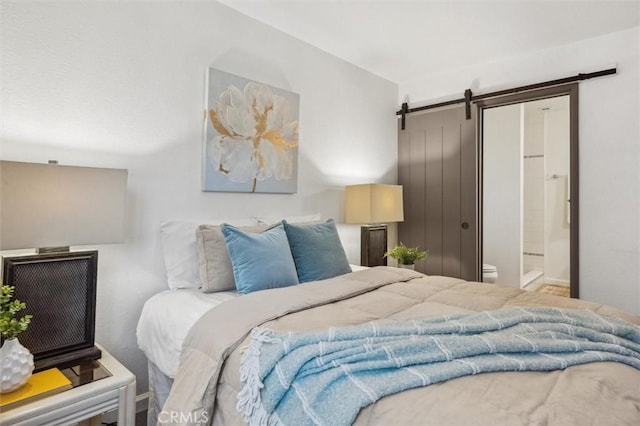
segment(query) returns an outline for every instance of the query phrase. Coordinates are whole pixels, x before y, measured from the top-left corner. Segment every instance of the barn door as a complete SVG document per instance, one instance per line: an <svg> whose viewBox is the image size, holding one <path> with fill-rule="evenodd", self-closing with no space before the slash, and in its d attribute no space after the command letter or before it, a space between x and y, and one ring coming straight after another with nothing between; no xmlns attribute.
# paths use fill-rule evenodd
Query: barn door
<svg viewBox="0 0 640 426"><path fill-rule="evenodd" d="M409 246L417 246L430 251L427 260L418 263L415 269L430 275L442 275L477 281L479 272L478 263L477 200L477 179L476 111L472 110L472 119L466 120L464 106L438 111L407 115L405 130L398 129L399 184L403 185L404 211L405 220L398 227L398 240Z"/></svg>

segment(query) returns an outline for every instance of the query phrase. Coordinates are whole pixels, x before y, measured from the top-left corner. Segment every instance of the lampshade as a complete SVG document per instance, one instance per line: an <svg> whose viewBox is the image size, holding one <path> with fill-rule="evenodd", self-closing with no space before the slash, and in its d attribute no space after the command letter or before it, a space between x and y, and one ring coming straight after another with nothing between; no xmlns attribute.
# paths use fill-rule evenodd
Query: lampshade
<svg viewBox="0 0 640 426"><path fill-rule="evenodd" d="M6 161L0 161L0 250L49 247L54 246L87 245L118 243L124 242L124 210L126 190L127 170L121 169L94 168Z"/></svg>
<svg viewBox="0 0 640 426"><path fill-rule="evenodd" d="M403 212L403 207L402 186L398 185L374 184L363 184L346 186L345 191L345 219L346 223L371 224L376 223L399 222L404 221Z"/></svg>

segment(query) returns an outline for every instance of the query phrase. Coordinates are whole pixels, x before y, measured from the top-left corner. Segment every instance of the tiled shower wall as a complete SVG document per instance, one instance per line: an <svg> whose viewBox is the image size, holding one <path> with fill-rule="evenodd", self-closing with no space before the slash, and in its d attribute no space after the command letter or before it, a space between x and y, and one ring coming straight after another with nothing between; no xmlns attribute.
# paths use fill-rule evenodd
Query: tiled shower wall
<svg viewBox="0 0 640 426"><path fill-rule="evenodd" d="M540 109L529 108L525 105L524 144L523 149L523 274L533 270L544 271L544 234L545 200L544 185L545 181L544 154L544 111Z"/></svg>

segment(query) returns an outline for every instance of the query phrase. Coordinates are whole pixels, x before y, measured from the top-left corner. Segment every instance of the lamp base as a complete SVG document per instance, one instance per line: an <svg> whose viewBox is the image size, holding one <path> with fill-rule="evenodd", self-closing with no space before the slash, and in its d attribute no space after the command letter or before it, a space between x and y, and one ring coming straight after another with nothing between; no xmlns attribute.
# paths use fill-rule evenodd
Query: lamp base
<svg viewBox="0 0 640 426"><path fill-rule="evenodd" d="M96 360L101 358L101 351L94 345L93 347L80 349L36 361L34 372L42 371L54 367L61 368L65 368L76 365L84 362Z"/></svg>
<svg viewBox="0 0 640 426"><path fill-rule="evenodd" d="M387 266L387 258L383 256L387 250L387 224L380 224L378 225L365 225L361 227L361 265L370 267L377 266Z"/></svg>
<svg viewBox="0 0 640 426"><path fill-rule="evenodd" d="M100 357L100 350L94 346L98 251L77 251L79 252L3 257L4 282L14 287L14 297L26 303L25 314L33 315L29 328L20 334L20 341L33 354L36 371L57 366L63 366L85 359L96 359Z"/></svg>

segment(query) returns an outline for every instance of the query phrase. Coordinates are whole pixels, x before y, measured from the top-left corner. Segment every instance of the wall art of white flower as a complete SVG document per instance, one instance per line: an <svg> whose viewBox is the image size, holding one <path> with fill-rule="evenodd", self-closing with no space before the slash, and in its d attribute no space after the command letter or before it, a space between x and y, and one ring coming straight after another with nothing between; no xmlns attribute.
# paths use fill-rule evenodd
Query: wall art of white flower
<svg viewBox="0 0 640 426"><path fill-rule="evenodd" d="M294 193L297 189L299 95L214 69L209 67L208 78L207 108L205 118L205 146L203 160L203 191L287 193Z"/></svg>

